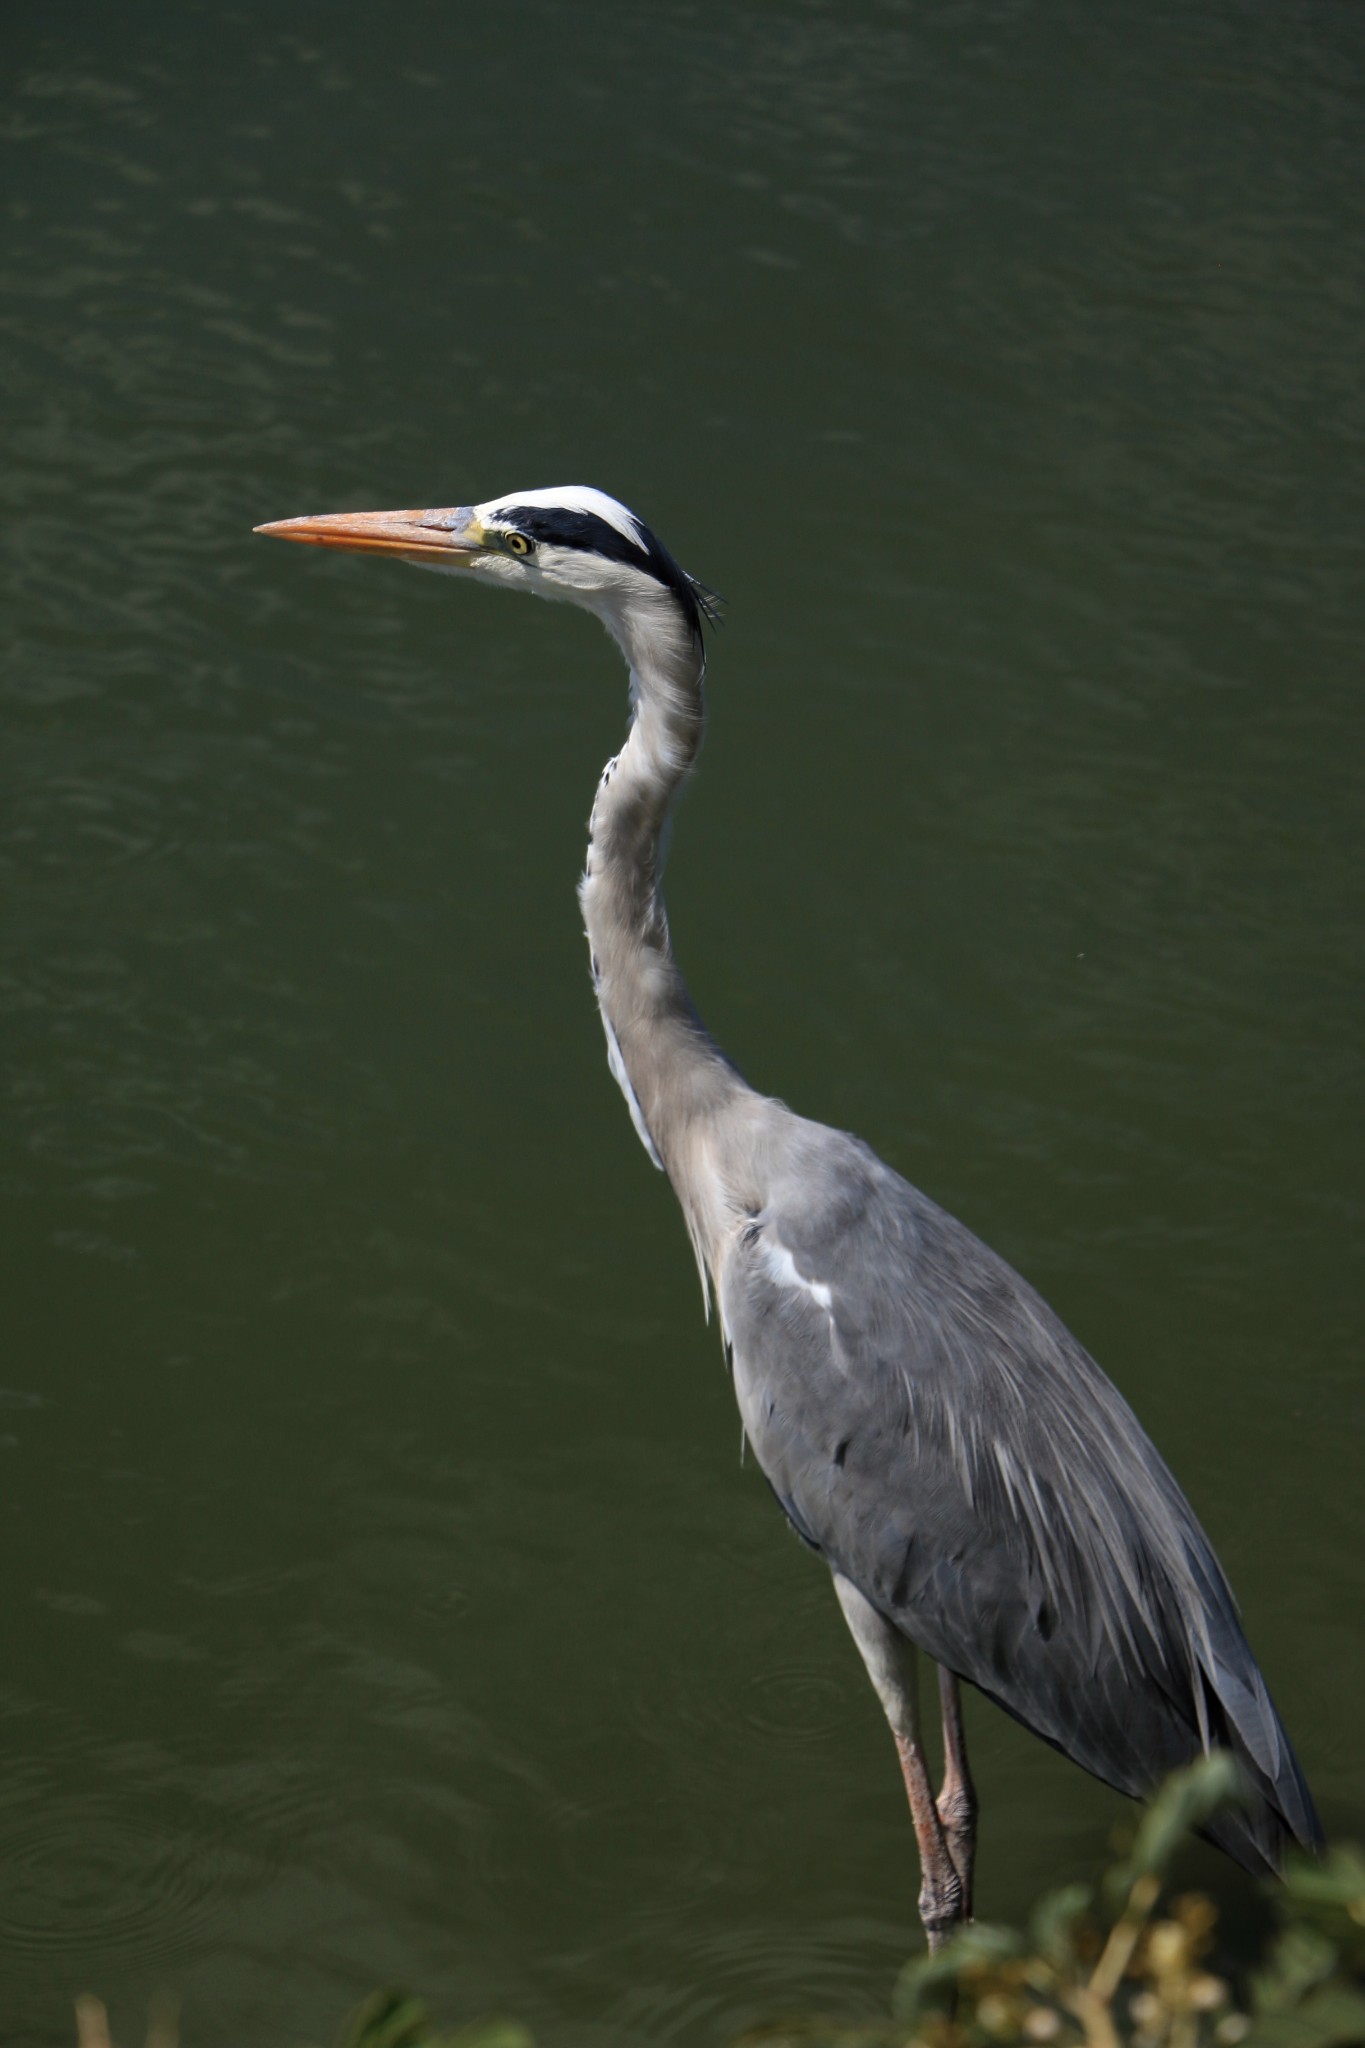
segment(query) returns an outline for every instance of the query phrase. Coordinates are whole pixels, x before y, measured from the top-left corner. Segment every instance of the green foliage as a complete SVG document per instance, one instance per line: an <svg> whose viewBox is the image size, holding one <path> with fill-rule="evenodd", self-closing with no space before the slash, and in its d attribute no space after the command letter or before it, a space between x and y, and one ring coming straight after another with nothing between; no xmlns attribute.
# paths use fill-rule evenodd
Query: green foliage
<svg viewBox="0 0 1365 2048"><path fill-rule="evenodd" d="M1239 1796L1230 1758L1214 1756L1172 1776L1146 1809L1129 1850L1097 1887L1074 1883L1047 1894L1034 1909L1027 1933L978 1923L966 1928L936 1955L917 1957L901 1972L886 2019L851 2022L828 2016L803 2017L752 2030L734 2048L996 2048L996 2044L1055 2044L1055 2048L1365 2048L1365 1858L1357 1848L1338 1848L1320 1862L1295 1861L1279 1894L1280 1926L1243 1999L1209 1965L1217 1911L1203 1895L1163 1898L1163 1877L1186 1836Z"/></svg>
<svg viewBox="0 0 1365 2048"><path fill-rule="evenodd" d="M1252 1980L1252 2023L1242 2039L1243 2048L1343 2048L1358 2048L1365 2040L1365 1856L1352 1844L1330 1850L1321 1862L1296 1861L1287 1874L1285 1923L1265 1962Z"/></svg>
<svg viewBox="0 0 1365 2048"><path fill-rule="evenodd" d="M424 2004L401 1990L389 1989L374 1993L349 2019L340 2038L339 2048L535 2048L531 2036L519 2023L506 2019L488 2019L450 2031L437 2031Z"/></svg>

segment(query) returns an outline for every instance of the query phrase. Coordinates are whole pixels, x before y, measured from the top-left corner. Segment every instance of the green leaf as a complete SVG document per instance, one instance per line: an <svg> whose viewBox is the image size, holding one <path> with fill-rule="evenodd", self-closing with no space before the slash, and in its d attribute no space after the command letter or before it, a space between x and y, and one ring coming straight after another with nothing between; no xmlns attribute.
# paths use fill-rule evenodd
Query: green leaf
<svg viewBox="0 0 1365 2048"><path fill-rule="evenodd" d="M1328 1851L1320 1862L1296 1858L1286 1872L1286 1905L1291 1918L1301 1925L1310 1926L1335 1944L1344 1967L1365 1974L1365 1856L1356 1845L1343 1845Z"/></svg>
<svg viewBox="0 0 1365 2048"><path fill-rule="evenodd" d="M992 1924L974 1922L959 1930L937 1954L916 1957L902 1969L893 1992L892 2011L898 2022L911 2023L932 2004L945 2004L965 1973L993 1968L1026 1952L1023 1938L1016 1930Z"/></svg>
<svg viewBox="0 0 1365 2048"><path fill-rule="evenodd" d="M1074 1934L1078 1923L1088 1914L1094 1903L1093 1886L1078 1882L1048 1892L1036 1905L1030 1922L1030 1938L1033 1949L1056 1969L1064 1969L1075 1960Z"/></svg>
<svg viewBox="0 0 1365 2048"><path fill-rule="evenodd" d="M528 2029L518 2022L507 2018L492 2018L474 2023L442 2036L436 2048L535 2048L533 2038Z"/></svg>
<svg viewBox="0 0 1365 2048"><path fill-rule="evenodd" d="M1325 1903L1349 1909L1354 1903L1365 1907L1365 1853L1357 1844L1344 1844L1329 1848L1319 1860L1296 1855L1285 1873L1286 1891L1293 1900L1307 1904Z"/></svg>
<svg viewBox="0 0 1365 2048"><path fill-rule="evenodd" d="M426 2005L402 1989L387 1987L372 1994L350 2017L341 2034L340 2048L426 2048L432 2041L430 2017Z"/></svg>
<svg viewBox="0 0 1365 2048"><path fill-rule="evenodd" d="M340 2048L534 2048L533 2038L523 2025L507 2018L487 2018L448 2032L436 2032L426 2004L400 1989L391 1987L375 1993L352 2014L342 2034Z"/></svg>
<svg viewBox="0 0 1365 2048"><path fill-rule="evenodd" d="M1321 1988L1294 2010L1270 2013L1257 2017L1240 2048L1358 2048L1365 2039L1365 1994L1337 1981Z"/></svg>
<svg viewBox="0 0 1365 2048"><path fill-rule="evenodd" d="M1111 1874L1110 1883L1123 1893L1140 1877L1162 1873L1188 1834L1218 1813L1242 1802L1244 1796L1239 1768L1234 1758L1226 1751L1215 1751L1168 1777L1142 1816L1129 1858Z"/></svg>
<svg viewBox="0 0 1365 2048"><path fill-rule="evenodd" d="M1279 2012L1296 2008L1307 1993L1332 1975L1336 1966L1336 1952L1331 1942L1316 1929L1303 1925L1292 1925L1284 1928L1273 1944L1264 1968L1255 1973L1252 1981L1253 2007L1259 2013Z"/></svg>

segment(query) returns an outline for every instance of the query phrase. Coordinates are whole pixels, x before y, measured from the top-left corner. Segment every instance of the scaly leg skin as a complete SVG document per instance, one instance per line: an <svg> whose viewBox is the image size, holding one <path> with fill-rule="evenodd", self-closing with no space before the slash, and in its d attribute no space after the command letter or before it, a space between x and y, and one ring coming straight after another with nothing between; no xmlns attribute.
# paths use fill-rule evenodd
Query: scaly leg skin
<svg viewBox="0 0 1365 2048"><path fill-rule="evenodd" d="M894 1628L852 1583L836 1572L833 1584L848 1624L884 1710L896 1744L918 1846L922 1879L918 1908L931 1952L937 1951L949 1935L967 1916L964 1886L952 1856L940 1812L933 1795L921 1739L916 1654L913 1645ZM960 1767L965 1776L965 1750Z"/></svg>
<svg viewBox="0 0 1365 2048"><path fill-rule="evenodd" d="M961 1918L969 1921L973 1913L973 1882L977 1827L978 1803L968 1763L959 1682L953 1673L939 1666L939 1684L943 1731L944 1779L935 1808L961 1888Z"/></svg>
<svg viewBox="0 0 1365 2048"><path fill-rule="evenodd" d="M918 1909L931 1954L936 1953L968 1916L963 1888L934 1799L924 1754L916 1741L893 1730L916 1835L922 1878Z"/></svg>

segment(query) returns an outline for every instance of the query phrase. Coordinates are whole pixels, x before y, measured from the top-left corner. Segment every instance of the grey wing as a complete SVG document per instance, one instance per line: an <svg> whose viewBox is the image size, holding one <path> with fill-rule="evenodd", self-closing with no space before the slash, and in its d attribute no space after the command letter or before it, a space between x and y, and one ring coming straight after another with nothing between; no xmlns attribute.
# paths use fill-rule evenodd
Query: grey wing
<svg viewBox="0 0 1365 2048"><path fill-rule="evenodd" d="M1098 1777L1133 1796L1212 1745L1240 1756L1251 1796L1250 1811L1213 1823L1212 1836L1248 1868L1278 1867L1288 1834L1310 1845L1321 1839L1312 1799L1243 1633L1229 1586L1189 1505L1126 1403L1038 1295L971 1233L892 1172L860 1141L793 1118L762 1208L749 1218L721 1274L721 1302L745 1428L761 1467L797 1531L913 1642Z"/></svg>

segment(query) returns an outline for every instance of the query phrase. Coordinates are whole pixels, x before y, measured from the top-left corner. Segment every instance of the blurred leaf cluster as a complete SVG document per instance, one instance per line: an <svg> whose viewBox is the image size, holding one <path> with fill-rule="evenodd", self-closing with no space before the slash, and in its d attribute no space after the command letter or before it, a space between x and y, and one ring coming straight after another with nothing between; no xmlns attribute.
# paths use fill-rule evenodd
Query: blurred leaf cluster
<svg viewBox="0 0 1365 2048"><path fill-rule="evenodd" d="M529 2032L516 2021L498 2018L486 2019L452 2030L440 2030L433 2025L426 2006L403 1991L390 1989L374 1993L350 2018L341 2036L339 2048L535 2048Z"/></svg>
<svg viewBox="0 0 1365 2048"><path fill-rule="evenodd" d="M1175 1852L1190 1832L1238 1797L1234 1768L1228 1757L1216 1754L1173 1776L1146 1809L1129 1853L1097 1885L1071 1884L1041 1898L1025 1931L975 1922L936 1955L914 1959L901 1973L887 2018L857 2021L812 2016L753 2029L734 2048L1003 2048L1003 2044L1051 2044L1051 2048L1365 2048L1365 1857L1354 1846L1334 1849L1320 1862L1295 1860L1278 1899L1280 1926L1241 1998L1230 1981L1209 1966L1217 1915L1211 1900L1197 1893L1167 1898L1162 1883Z"/></svg>

